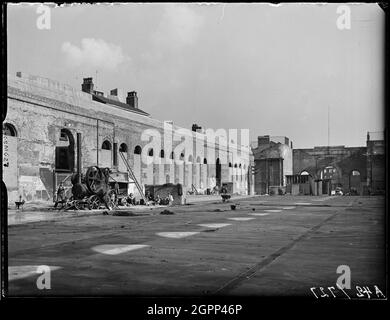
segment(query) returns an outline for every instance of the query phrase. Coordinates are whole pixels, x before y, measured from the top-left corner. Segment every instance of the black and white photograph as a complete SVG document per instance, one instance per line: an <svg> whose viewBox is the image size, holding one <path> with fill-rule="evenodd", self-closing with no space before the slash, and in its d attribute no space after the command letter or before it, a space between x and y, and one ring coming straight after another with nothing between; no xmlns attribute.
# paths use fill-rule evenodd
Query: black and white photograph
<svg viewBox="0 0 390 320"><path fill-rule="evenodd" d="M387 300L386 151L387 139L385 100L385 22L387 5L374 3L8 3L2 5L2 193L1 215L2 249L1 300L31 297L74 297L237 298L225 303L192 303L185 307L172 301L164 304L150 299L141 312L146 320L166 316L181 319L201 316L234 318L246 312L244 298L300 298L311 301Z"/></svg>

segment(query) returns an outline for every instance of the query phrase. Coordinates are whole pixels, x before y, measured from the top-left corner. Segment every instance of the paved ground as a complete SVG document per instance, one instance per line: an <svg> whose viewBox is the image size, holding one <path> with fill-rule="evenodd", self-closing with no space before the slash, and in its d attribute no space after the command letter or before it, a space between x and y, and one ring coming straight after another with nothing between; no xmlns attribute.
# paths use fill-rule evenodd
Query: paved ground
<svg viewBox="0 0 390 320"><path fill-rule="evenodd" d="M385 242L384 197L291 197L287 196L259 197L235 200L229 203L207 202L170 208L174 215L161 215L162 208L144 210L147 214L124 216L117 216L97 214L68 217L64 215L53 221L41 221L16 224L9 227L8 235L9 259L9 295L115 295L124 294L142 296L187 295L312 296L311 287L323 287L334 286L339 275L335 272L339 265L348 265L351 270L352 286L378 286L385 294ZM39 275L36 271L39 264L51 267L51 290L38 290L36 283ZM231 210L230 205L239 203L236 210Z"/></svg>

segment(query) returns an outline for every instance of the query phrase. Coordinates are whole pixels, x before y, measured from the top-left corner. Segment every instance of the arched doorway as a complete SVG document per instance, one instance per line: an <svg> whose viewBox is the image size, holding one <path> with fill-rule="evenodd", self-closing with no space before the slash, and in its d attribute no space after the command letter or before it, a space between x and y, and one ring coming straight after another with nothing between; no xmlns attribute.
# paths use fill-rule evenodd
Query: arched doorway
<svg viewBox="0 0 390 320"><path fill-rule="evenodd" d="M74 172L75 152L75 143L74 138L71 132L67 129L61 129L58 139L56 142L55 159L55 170L58 172Z"/></svg>

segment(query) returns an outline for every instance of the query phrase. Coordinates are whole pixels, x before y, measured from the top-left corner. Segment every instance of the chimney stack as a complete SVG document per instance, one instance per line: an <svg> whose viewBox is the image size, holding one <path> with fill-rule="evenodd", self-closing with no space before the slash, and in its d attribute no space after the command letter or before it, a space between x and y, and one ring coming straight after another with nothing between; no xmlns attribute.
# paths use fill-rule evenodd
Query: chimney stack
<svg viewBox="0 0 390 320"><path fill-rule="evenodd" d="M94 86L93 82L93 78L91 77L87 78L83 78L82 91L88 93L92 94L93 92Z"/></svg>
<svg viewBox="0 0 390 320"><path fill-rule="evenodd" d="M131 107L138 109L138 101L137 92L133 91L132 92L128 92L127 98L126 99L126 103Z"/></svg>
<svg viewBox="0 0 390 320"><path fill-rule="evenodd" d="M266 136L258 136L258 146L265 145L265 144L269 144L270 142L270 136L268 135L264 135Z"/></svg>

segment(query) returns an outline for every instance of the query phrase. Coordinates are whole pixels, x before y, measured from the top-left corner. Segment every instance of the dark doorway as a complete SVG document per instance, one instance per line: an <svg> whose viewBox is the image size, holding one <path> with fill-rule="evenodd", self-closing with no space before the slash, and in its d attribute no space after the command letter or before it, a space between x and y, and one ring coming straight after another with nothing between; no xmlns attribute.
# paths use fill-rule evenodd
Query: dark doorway
<svg viewBox="0 0 390 320"><path fill-rule="evenodd" d="M61 129L59 138L56 143L55 162L55 168L57 172L73 172L74 168L75 152L75 142L73 136L69 130L65 129Z"/></svg>
<svg viewBox="0 0 390 320"><path fill-rule="evenodd" d="M220 160L221 159L217 158L216 163L216 185L219 187L221 187L221 165Z"/></svg>
<svg viewBox="0 0 390 320"><path fill-rule="evenodd" d="M331 180L329 179L325 179L323 180L322 181L322 194L326 194L331 195Z"/></svg>

